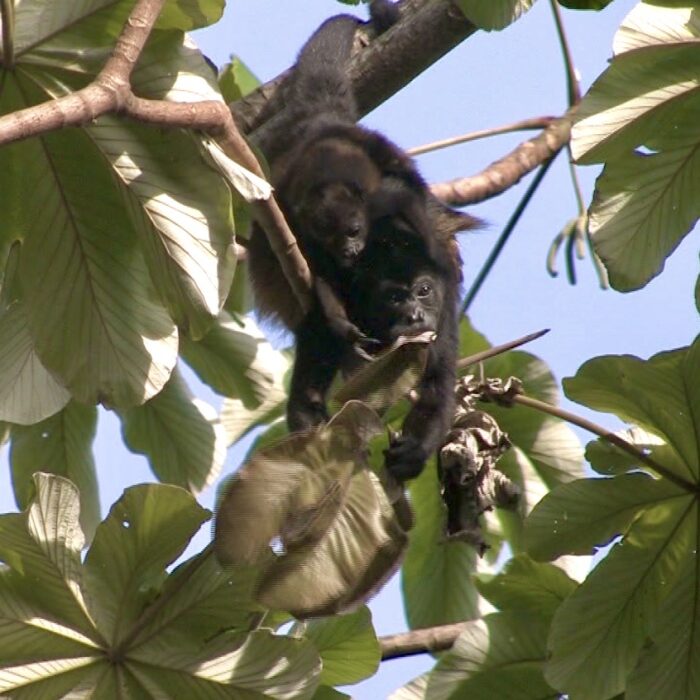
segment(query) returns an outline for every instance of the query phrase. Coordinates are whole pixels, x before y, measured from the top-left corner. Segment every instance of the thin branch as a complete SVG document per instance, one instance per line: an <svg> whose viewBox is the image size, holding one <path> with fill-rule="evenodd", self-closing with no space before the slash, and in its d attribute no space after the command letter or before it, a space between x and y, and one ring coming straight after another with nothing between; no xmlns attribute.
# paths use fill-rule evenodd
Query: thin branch
<svg viewBox="0 0 700 700"><path fill-rule="evenodd" d="M540 130L545 128L551 124L556 118L548 115L542 117L526 119L502 126L470 132L466 134L438 141L428 144L412 148L406 151L410 156L415 156L449 147L455 145L502 134L525 130Z"/></svg>
<svg viewBox="0 0 700 700"><path fill-rule="evenodd" d="M522 394L518 394L512 397L513 402L548 414L566 421L583 429L595 434L624 451L668 480L683 489L694 493L698 493L698 486L680 477L661 464L657 462L634 445L618 435L591 421L565 410L534 398Z"/></svg>
<svg viewBox="0 0 700 700"><path fill-rule="evenodd" d="M407 657L419 654L436 652L450 649L460 634L466 628L467 622L461 622L410 631L406 633L384 636L379 638L382 660Z"/></svg>
<svg viewBox="0 0 700 700"><path fill-rule="evenodd" d="M479 291L483 283L493 267L519 220L526 207L539 186L546 173L553 162L553 157L542 166L525 193L500 236L465 297L461 309L462 315L466 312Z"/></svg>
<svg viewBox="0 0 700 700"><path fill-rule="evenodd" d="M574 110L570 108L565 115L554 120L540 135L521 144L509 154L491 164L478 175L430 185L431 192L440 200L453 206L463 206L480 202L500 194L518 182L524 176L553 157L570 141L571 124Z"/></svg>
<svg viewBox="0 0 700 700"><path fill-rule="evenodd" d="M569 108L579 103L581 98L579 81L577 77L570 48L564 27L560 9L557 0L550 0L550 7L551 7L566 69L567 92Z"/></svg>
<svg viewBox="0 0 700 700"><path fill-rule="evenodd" d="M463 370L473 365L531 342L543 336L548 333L551 329L544 329L519 338L468 356L459 360L457 364L458 371Z"/></svg>
<svg viewBox="0 0 700 700"><path fill-rule="evenodd" d="M0 61L3 67L7 70L11 69L14 65L15 56L14 55L14 33L15 29L14 14L14 0L0 0L0 20L2 23L2 53L0 57Z"/></svg>

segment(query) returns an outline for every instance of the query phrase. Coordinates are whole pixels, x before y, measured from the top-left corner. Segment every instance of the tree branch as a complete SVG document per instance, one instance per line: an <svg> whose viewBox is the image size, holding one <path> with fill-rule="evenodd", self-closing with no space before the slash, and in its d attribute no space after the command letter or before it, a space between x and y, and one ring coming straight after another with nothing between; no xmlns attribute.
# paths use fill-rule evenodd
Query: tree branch
<svg viewBox="0 0 700 700"><path fill-rule="evenodd" d="M406 657L426 653L431 653L450 649L461 632L465 629L467 622L462 622L428 628L418 629L406 633L384 636L379 638L382 660Z"/></svg>
<svg viewBox="0 0 700 700"><path fill-rule="evenodd" d="M478 175L430 185L431 192L440 200L452 206L462 206L486 200L500 194L515 184L527 174L550 159L569 142L574 109L573 107L562 116L556 119L539 135L522 143L509 154L491 164Z"/></svg>
<svg viewBox="0 0 700 700"><path fill-rule="evenodd" d="M476 32L476 28L451 0L403 0L399 4L401 18L398 23L374 41L368 42L368 27L360 27L358 46L364 46L363 50L356 52L349 67L360 114L364 115L379 105L470 35ZM274 128L274 107L270 103L277 89L289 72L285 72L230 106L238 126L246 135L255 132L256 140L263 141L266 130ZM267 123L262 126L261 115Z"/></svg>
<svg viewBox="0 0 700 700"><path fill-rule="evenodd" d="M138 0L126 22L111 55L93 83L74 93L0 117L0 146L69 126L82 126L107 113L117 113L144 123L173 128L179 127L206 131L215 138L227 156L260 177L265 177L256 158L234 124L230 111L223 102L174 103L162 100L149 100L137 97L132 92L129 79L158 16L165 0ZM308 308L311 285L311 276L307 265L276 201L271 198L253 203L253 211L265 230L303 310Z"/></svg>

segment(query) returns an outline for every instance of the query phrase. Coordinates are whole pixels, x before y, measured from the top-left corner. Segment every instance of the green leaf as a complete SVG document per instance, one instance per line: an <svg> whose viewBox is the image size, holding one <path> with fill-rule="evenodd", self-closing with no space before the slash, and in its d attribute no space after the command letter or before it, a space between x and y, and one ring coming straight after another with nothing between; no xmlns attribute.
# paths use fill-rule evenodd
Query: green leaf
<svg viewBox="0 0 700 700"><path fill-rule="evenodd" d="M592 468L599 473L606 476L620 474L630 471L644 468L645 464L641 458L642 454L661 464L669 464L677 460L676 453L666 445L665 441L655 435L636 426L632 426L631 428L614 433L617 437L627 442L638 450L641 455L636 457L605 439L601 438L587 443L585 455Z"/></svg>
<svg viewBox="0 0 700 700"><path fill-rule="evenodd" d="M635 6L625 18L615 36L613 46L615 55L647 46L688 42L700 36L700 26L693 8L694 0L653 0ZM679 8L671 10L666 8Z"/></svg>
<svg viewBox="0 0 700 700"><path fill-rule="evenodd" d="M578 584L574 581L560 568L554 565L535 562L525 555L518 555L509 561L498 575L492 577L480 576L476 577L476 584L479 591L488 601L502 611L524 612L545 617L551 616L561 603L565 599L573 592Z"/></svg>
<svg viewBox="0 0 700 700"><path fill-rule="evenodd" d="M698 570L697 533L694 549L667 598L663 602L656 624L650 634L651 640L641 654L639 663L632 673L628 683L628 696L642 700L654 700L662 697L677 698L681 700L689 700L700 695L700 680L695 662L700 646L700 604L697 593L700 586L700 574Z"/></svg>
<svg viewBox="0 0 700 700"><path fill-rule="evenodd" d="M152 470L161 481L181 486L196 494L212 483L221 471L226 455L225 435L215 409L200 399L194 397L179 371L175 370L165 388L155 397L142 406L122 412L124 442L133 451L147 456Z"/></svg>
<svg viewBox="0 0 700 700"><path fill-rule="evenodd" d="M81 555L84 539L78 520L79 508L78 491L67 479L39 473L34 476L37 497L25 513L0 515L0 558L9 568L0 568L0 620L3 626L2 645L10 649L17 645L7 660L36 661L53 657L51 644L55 643L58 659L66 647L73 650L72 656L81 657L94 653L97 640L81 589ZM0 676L0 692L8 687L8 676L4 674ZM47 673L47 669L36 669L39 674Z"/></svg>
<svg viewBox="0 0 700 700"><path fill-rule="evenodd" d="M534 0L491 0L487 4L479 0L458 0L458 5L467 18L479 28L488 31L502 29L518 19L532 7Z"/></svg>
<svg viewBox="0 0 700 700"><path fill-rule="evenodd" d="M666 259L694 227L700 213L695 194L700 181L700 125L700 100L696 110L684 119L674 119L675 137L672 144L667 137L661 151L650 154L632 152L623 154L608 163L596 183L596 194L590 211L589 228L595 252L605 264L611 285L619 291L629 291L641 288L662 271Z"/></svg>
<svg viewBox="0 0 700 700"><path fill-rule="evenodd" d="M70 399L70 393L45 368L37 355L28 326L28 320L24 304L20 301L16 301L0 312L0 337L6 342L0 343L0 418L13 423L28 425L41 421L62 409Z"/></svg>
<svg viewBox="0 0 700 700"><path fill-rule="evenodd" d="M223 311L215 323L200 341L192 341L184 335L181 340L181 355L203 381L219 393L231 397L237 397L247 409L256 409L269 400L270 393L278 385L289 366L288 358L281 352L274 349L252 320L241 317L233 318Z"/></svg>
<svg viewBox="0 0 700 700"><path fill-rule="evenodd" d="M697 506L694 498L687 496L668 501L648 509L635 521L621 543L616 545L581 585L560 607L555 614L549 641L552 656L545 673L548 682L558 689L582 700L598 700L623 692L628 676L636 664L646 639L657 621L663 597L675 583L697 544Z"/></svg>
<svg viewBox="0 0 700 700"><path fill-rule="evenodd" d="M218 80L220 89L223 97L226 103L235 102L250 93L260 85L260 80L256 77L245 63L238 56L233 56L231 61L223 66L220 71Z"/></svg>
<svg viewBox="0 0 700 700"><path fill-rule="evenodd" d="M684 493L676 486L664 480L656 480L641 474L627 474L610 479L584 479L560 486L547 495L535 508L526 522L525 535L528 553L536 559L550 560L567 553L580 554L591 554L599 547L606 545L615 537L626 532L631 522L642 509L678 498Z"/></svg>
<svg viewBox="0 0 700 700"><path fill-rule="evenodd" d="M410 534L409 546L402 569L402 585L407 618L411 629L458 622L476 617L479 612L479 596L470 575L476 568L477 553L474 547L466 543L446 540L444 534L445 522L444 507L434 466L428 464L419 477L410 483L411 503L415 512L416 525ZM430 572L430 584L426 586L426 572Z"/></svg>
<svg viewBox="0 0 700 700"><path fill-rule="evenodd" d="M433 335L432 333L425 333L418 336L405 337L377 358L354 373L332 398L336 405L340 405L352 400L360 400L381 415L389 408L414 389L423 373Z"/></svg>
<svg viewBox="0 0 700 700"><path fill-rule="evenodd" d="M576 10L591 10L600 11L609 5L613 0L558 0L559 4L569 9Z"/></svg>
<svg viewBox="0 0 700 700"><path fill-rule="evenodd" d="M383 428L375 412L358 402L350 402L326 425L305 433L296 433L273 446L260 451L230 481L218 509L215 534L215 551L222 562L233 565L266 563L256 591L258 600L269 608L288 611L300 618L324 615L348 609L366 600L397 568L407 540L399 505L409 508L402 497L395 506L391 504L377 478L367 467L367 442ZM284 549L280 556L269 558L269 544L277 537Z"/></svg>
<svg viewBox="0 0 700 700"><path fill-rule="evenodd" d="M210 516L210 512L196 504L189 493L175 486L157 485L142 485L129 488L112 507L107 518L98 528L92 545L85 561L85 585L94 604L90 610L102 633L111 644L124 639L154 591L160 588L165 577L165 568L180 555L193 535Z"/></svg>
<svg viewBox="0 0 700 700"><path fill-rule="evenodd" d="M353 684L375 674L379 666L381 655L380 649L372 623L370 611L364 606L351 614L313 621L305 625L304 636L311 640L321 657L323 666L320 682L328 686Z"/></svg>
<svg viewBox="0 0 700 700"><path fill-rule="evenodd" d="M614 413L622 420L633 423L662 438L676 454L662 465L671 473L694 482L700 477L697 436L700 432L699 394L691 388L700 383L700 339L696 339L690 348L660 353L645 361L632 356L603 356L588 361L578 371L575 377L564 379L563 386L568 398L596 410Z"/></svg>
<svg viewBox="0 0 700 700"><path fill-rule="evenodd" d="M544 681L542 670L547 655L546 646L548 622L540 616L521 612L513 613L489 614L482 619L469 621L452 648L439 662L429 677L426 696L432 700L467 698L471 700L492 700L496 698L507 698L515 700L541 700L558 696Z"/></svg>
<svg viewBox="0 0 700 700"><path fill-rule="evenodd" d="M92 450L97 421L97 412L95 408L71 402L63 410L47 419L30 426L13 426L10 459L15 496L18 506L22 509L28 508L35 495L35 485L32 477L37 470L66 477L77 486L80 498L80 526L90 541L100 519L98 487Z"/></svg>
<svg viewBox="0 0 700 700"><path fill-rule="evenodd" d="M139 654L134 660L127 663L127 670L133 674L148 697L185 697L218 700L222 698L276 698L283 700L290 698L307 700L313 696L322 665L312 644L306 640L279 637L267 630L259 630L246 635L220 636L211 641L198 652L184 654L177 649L160 650L153 646Z"/></svg>
<svg viewBox="0 0 700 700"><path fill-rule="evenodd" d="M62 381L76 399L84 403L102 402L122 406L140 403L159 391L169 376L177 358L177 332L163 308L152 301L148 274L124 211L123 203L112 186L111 177L98 161L92 142L80 130L62 130L22 143L29 166L25 183L32 188L33 202L32 215L25 223L26 236L20 255L20 277L24 292L31 333L41 362ZM84 153L84 159L75 159L75 153ZM34 88L28 84L24 87L33 94Z"/></svg>
<svg viewBox="0 0 700 700"><path fill-rule="evenodd" d="M616 40L616 50L626 51L615 57L610 66L595 82L578 107L572 132L572 151L577 161L584 163L600 162L623 154L641 145L650 145L659 137L675 138L678 134L676 125L683 122L692 123L692 115L700 109L696 88L698 57L697 40L700 35L700 29L688 21L689 10L662 10L640 3L624 22L620 41Z"/></svg>

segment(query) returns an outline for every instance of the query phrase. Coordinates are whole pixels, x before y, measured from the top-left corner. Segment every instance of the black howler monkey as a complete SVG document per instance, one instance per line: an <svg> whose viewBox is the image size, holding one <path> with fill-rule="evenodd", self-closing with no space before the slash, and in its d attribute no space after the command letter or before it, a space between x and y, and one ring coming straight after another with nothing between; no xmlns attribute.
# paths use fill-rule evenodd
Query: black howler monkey
<svg viewBox="0 0 700 700"><path fill-rule="evenodd" d="M426 460L437 450L453 419L458 341L458 307L461 276L461 258L449 226L460 229L475 228L480 224L475 218L440 207L426 195L420 195L400 181L388 179L372 203L372 231L366 248L357 266L348 297L347 308L351 319L364 331L381 342L382 347L389 346L401 335L409 336L432 330L437 336L429 349L426 367L417 388L418 397L403 423L401 434L393 440L385 454L386 466L397 479L404 480L418 476ZM447 230L439 230L436 220L448 217L443 223Z"/></svg>
<svg viewBox="0 0 700 700"><path fill-rule="evenodd" d="M456 308L461 266L452 233L474 227L475 220L441 205L431 195L408 155L380 134L355 125L356 109L346 70L357 23L353 17L339 16L324 22L302 49L291 77L282 88L283 112L275 127L258 144L270 162L272 182L281 205L317 282L311 310L303 315L261 228L254 228L249 250L250 273L260 314L277 319L294 332L297 348L286 418L291 431L305 429L327 420L326 394L336 372L357 366L352 346L371 337L381 347L388 346L398 335L433 330L439 334L418 389L421 396L407 417L401 435L387 450L387 466L399 480L416 476L441 439L452 416L453 389L457 347ZM386 28L395 18L396 8L386 0L371 0L371 14Z"/></svg>

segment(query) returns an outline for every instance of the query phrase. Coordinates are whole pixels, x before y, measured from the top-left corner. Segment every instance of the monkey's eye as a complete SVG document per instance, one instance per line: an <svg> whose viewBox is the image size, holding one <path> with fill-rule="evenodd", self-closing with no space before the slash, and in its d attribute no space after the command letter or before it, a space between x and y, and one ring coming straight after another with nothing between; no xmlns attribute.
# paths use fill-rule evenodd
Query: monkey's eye
<svg viewBox="0 0 700 700"><path fill-rule="evenodd" d="M429 284L425 283L424 282L419 288L417 293L419 297L424 297L429 296L432 292L432 288Z"/></svg>

